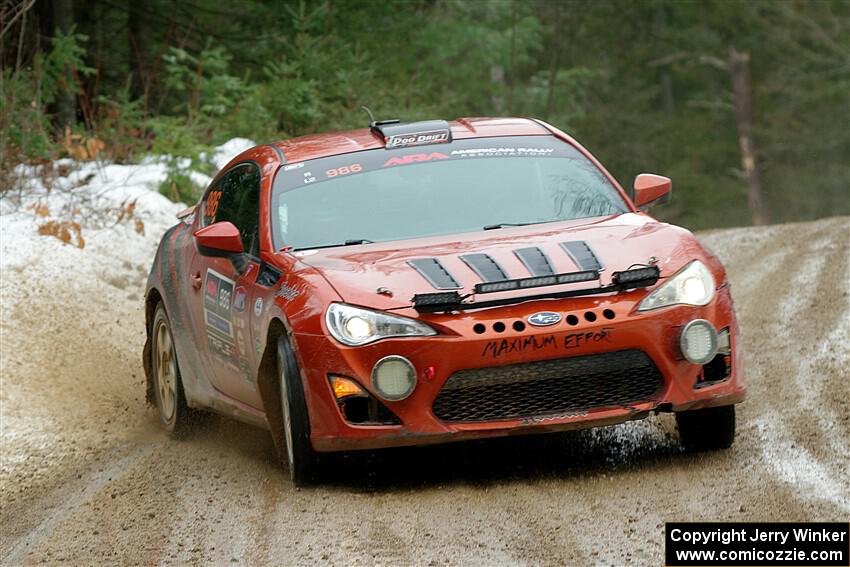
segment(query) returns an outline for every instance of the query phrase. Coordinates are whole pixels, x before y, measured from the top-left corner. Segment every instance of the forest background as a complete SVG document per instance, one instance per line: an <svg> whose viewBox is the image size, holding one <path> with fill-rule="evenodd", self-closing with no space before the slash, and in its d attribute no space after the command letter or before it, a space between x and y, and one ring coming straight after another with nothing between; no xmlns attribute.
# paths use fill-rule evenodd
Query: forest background
<svg viewBox="0 0 850 567"><path fill-rule="evenodd" d="M846 0L323 0L229 0L6 0L0 9L0 199L23 185L20 163L47 164L61 157L135 164L152 156L169 156L169 174L159 190L174 200L193 202L202 189L191 182L190 170L213 171L205 157L213 146L236 136L261 143L316 132L367 126L368 118L361 108L365 104L380 118L420 119L515 115L539 117L567 131L592 151L627 189L638 172L661 173L674 179L673 202L652 211L657 217L695 229L803 220L850 213L850 3Z"/></svg>

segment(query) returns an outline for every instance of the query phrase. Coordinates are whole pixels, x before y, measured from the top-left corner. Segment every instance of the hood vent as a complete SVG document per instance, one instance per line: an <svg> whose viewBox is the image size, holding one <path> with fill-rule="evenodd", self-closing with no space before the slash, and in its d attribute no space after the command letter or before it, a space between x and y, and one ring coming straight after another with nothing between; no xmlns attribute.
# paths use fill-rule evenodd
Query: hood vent
<svg viewBox="0 0 850 567"><path fill-rule="evenodd" d="M408 264L418 272L436 289L460 289L461 286L436 258L425 258L408 261Z"/></svg>
<svg viewBox="0 0 850 567"><path fill-rule="evenodd" d="M516 249L512 252L522 263L532 277L513 280L496 260L487 253L473 253L458 256L482 281L475 286L476 293L485 293L491 291L514 289L510 287L500 287L498 282L524 282L520 288L569 283L598 279L598 272L604 268L586 241L569 241L560 243L560 247L567 253L578 268L578 272L566 274L557 274L547 254L540 248L535 246ZM463 287L458 281L443 265L437 258L420 258L406 262L429 282L436 290L457 290ZM550 278L544 284L535 278ZM574 278L578 274L582 274L580 278Z"/></svg>
<svg viewBox="0 0 850 567"><path fill-rule="evenodd" d="M534 247L516 249L514 252L528 270L532 276L549 276L555 273L546 255L540 248Z"/></svg>
<svg viewBox="0 0 850 567"><path fill-rule="evenodd" d="M487 254L480 253L474 254L463 255L459 258L465 263L485 282L493 282L507 280L508 277L502 268Z"/></svg>
<svg viewBox="0 0 850 567"><path fill-rule="evenodd" d="M561 247L567 252L580 270L586 270L601 271L603 267L592 250L586 242L582 241L561 242Z"/></svg>

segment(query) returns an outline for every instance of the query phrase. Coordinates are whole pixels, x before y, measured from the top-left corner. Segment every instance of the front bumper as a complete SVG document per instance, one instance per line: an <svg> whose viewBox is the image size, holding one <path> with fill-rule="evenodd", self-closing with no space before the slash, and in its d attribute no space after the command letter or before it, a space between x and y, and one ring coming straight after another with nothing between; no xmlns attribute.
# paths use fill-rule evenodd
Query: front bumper
<svg viewBox="0 0 850 567"><path fill-rule="evenodd" d="M294 343L301 365L310 419L312 444L317 451L336 451L437 443L518 434L549 432L608 425L645 417L650 411L676 411L737 403L745 399L737 324L728 285L719 289L714 300L705 307L676 306L642 313L636 311L637 303L646 293L635 291L608 296L535 301L511 306L452 314L434 314L421 317L441 330L440 336L387 339L361 347L343 347L325 335L294 334ZM621 351L636 350L647 354L662 376L661 386L652 397L641 402L551 415L529 415L508 419L469 422L443 421L434 414L433 405L445 382L458 371ZM329 373L353 378L377 398L370 377L374 363L387 355L404 355L417 369L417 385L411 396L399 402L380 401L400 419L401 425L354 425L344 418L328 384ZM731 347L731 363L728 379L695 387L703 366L688 363L679 352L679 335L684 324L696 318L709 320L717 330L729 328ZM560 323L549 327L528 326L526 318L537 311L556 311L564 317ZM512 324L521 320L526 328L517 331ZM506 329L499 333L492 327L500 321ZM484 333L475 332L474 325L484 325Z"/></svg>

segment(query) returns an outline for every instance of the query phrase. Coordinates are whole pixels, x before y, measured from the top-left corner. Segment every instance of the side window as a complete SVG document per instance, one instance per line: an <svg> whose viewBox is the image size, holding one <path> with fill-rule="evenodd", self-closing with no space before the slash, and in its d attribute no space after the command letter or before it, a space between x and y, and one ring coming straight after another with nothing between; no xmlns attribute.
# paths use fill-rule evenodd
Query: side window
<svg viewBox="0 0 850 567"><path fill-rule="evenodd" d="M239 229L245 251L254 256L259 256L259 204L261 175L258 166L252 163L245 163L236 166L223 175L209 191L204 202L203 221L204 226L219 222L229 221Z"/></svg>

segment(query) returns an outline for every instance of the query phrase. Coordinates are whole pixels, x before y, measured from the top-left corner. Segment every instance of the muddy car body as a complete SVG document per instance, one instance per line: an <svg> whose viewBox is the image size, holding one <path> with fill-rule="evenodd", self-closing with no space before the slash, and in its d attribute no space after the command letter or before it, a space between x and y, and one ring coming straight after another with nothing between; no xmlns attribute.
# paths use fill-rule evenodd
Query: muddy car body
<svg viewBox="0 0 850 567"><path fill-rule="evenodd" d="M724 267L687 230L660 222L641 210L669 197L671 180L648 173L637 177L632 198L590 153L562 131L537 120L508 118L372 124L372 128L300 138L253 148L234 158L215 178L200 200L163 238L148 281L146 363L149 400L159 406L162 423L175 433L183 427L188 408L205 408L268 428L297 483L313 478L322 453L593 427L643 418L653 411L676 411L683 442L695 448L727 447L734 437L734 404L744 399L736 318Z"/></svg>

